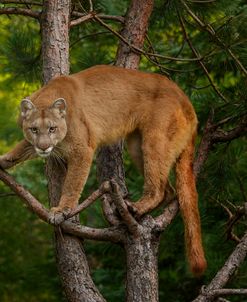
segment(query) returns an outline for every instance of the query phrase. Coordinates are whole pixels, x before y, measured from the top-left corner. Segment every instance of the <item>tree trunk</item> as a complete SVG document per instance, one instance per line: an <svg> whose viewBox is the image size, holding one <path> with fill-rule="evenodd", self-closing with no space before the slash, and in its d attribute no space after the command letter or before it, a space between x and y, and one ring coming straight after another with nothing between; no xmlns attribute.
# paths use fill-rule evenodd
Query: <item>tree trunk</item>
<svg viewBox="0 0 247 302"><path fill-rule="evenodd" d="M136 47L142 48L148 27L148 21L152 11L153 5L153 0L132 0L125 19L125 25L121 33L123 37ZM112 178L116 179L124 195L128 193L126 186L124 176L125 177L122 157L123 141L108 147L102 147L99 151L97 158L97 168L100 182ZM115 65L131 69L138 69L140 59L140 55L133 52L125 43L121 41L118 48Z"/></svg>
<svg viewBox="0 0 247 302"><path fill-rule="evenodd" d="M140 231L134 236L127 231L125 244L127 273L126 292L126 296L127 302L158 302L158 269L157 262L159 242L159 237L154 231L154 225L151 221L151 217L147 217L141 223ZM123 37L133 45L139 48L143 47L146 32L148 28L148 21L152 11L153 5L153 0L133 0L131 3L125 19L125 25L121 33ZM97 160L99 175L101 181L114 176L116 181L121 184L123 195L127 192L124 180L124 172L122 158L122 154L123 142L108 147L101 148ZM116 65L131 69L137 69L139 65L140 55L132 51L125 43L121 41L118 48L116 61Z"/></svg>
<svg viewBox="0 0 247 302"><path fill-rule="evenodd" d="M63 234L60 228L55 228L55 245L58 270L60 275L67 299L71 302L101 302L105 301L95 286L91 278L87 261L81 241L77 238L71 235ZM69 26L70 4L70 0L59 0L53 1L45 0L43 6L43 12L41 21L42 35L43 80L45 84L52 78L59 75L69 73ZM61 190L64 180L66 172L66 168L60 166L53 160L49 160L47 164L46 171L48 179L48 185L50 202L51 206L56 206L60 200Z"/></svg>
<svg viewBox="0 0 247 302"><path fill-rule="evenodd" d="M151 216L146 216L144 220L142 221L140 230L136 236L131 236L129 233L126 237L124 248L125 247L127 263L126 264L127 275L126 292L126 302L156 302L159 300L158 293L158 251L160 239L160 232L154 231L155 223Z"/></svg>
<svg viewBox="0 0 247 302"><path fill-rule="evenodd" d="M52 78L59 75L64 74L68 74L70 66L69 63L69 33L70 11L70 0L56 0L52 1L48 0L43 0L43 9L41 21L42 39L42 43L43 79L44 85Z"/></svg>

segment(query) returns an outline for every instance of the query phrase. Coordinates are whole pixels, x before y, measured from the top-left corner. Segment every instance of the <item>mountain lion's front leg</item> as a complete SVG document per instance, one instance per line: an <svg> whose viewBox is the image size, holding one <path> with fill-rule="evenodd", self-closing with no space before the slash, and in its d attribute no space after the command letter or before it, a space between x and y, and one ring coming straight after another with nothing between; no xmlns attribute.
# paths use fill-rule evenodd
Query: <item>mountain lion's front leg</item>
<svg viewBox="0 0 247 302"><path fill-rule="evenodd" d="M77 206L81 191L82 191L87 180L91 165L93 157L94 151L90 148L86 148L80 152L77 150L73 155L72 153L67 163L67 171L64 183L62 190L62 194L59 203L57 207L54 207L50 210L55 214L61 212L65 214L69 213L71 210Z"/></svg>
<svg viewBox="0 0 247 302"><path fill-rule="evenodd" d="M1 156L0 157L0 167L3 169L8 169L14 166L19 163L32 158L36 156L35 151L33 147L30 143L25 140L23 140L15 146L14 149L5 154Z"/></svg>

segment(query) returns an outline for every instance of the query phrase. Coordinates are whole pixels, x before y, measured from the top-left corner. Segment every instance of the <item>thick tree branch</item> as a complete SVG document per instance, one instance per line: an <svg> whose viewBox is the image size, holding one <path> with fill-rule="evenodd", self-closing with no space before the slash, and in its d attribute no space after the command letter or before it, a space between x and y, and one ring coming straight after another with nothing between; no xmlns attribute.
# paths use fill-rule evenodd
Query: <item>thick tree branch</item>
<svg viewBox="0 0 247 302"><path fill-rule="evenodd" d="M207 287L203 287L202 292L193 302L208 302L213 301L215 297L214 295L214 291L223 288L241 265L246 257L247 253L247 231L241 240L241 241L236 247L230 256L227 260L222 268L218 271L216 275Z"/></svg>
<svg viewBox="0 0 247 302"><path fill-rule="evenodd" d="M100 241L109 241L115 243L120 243L124 241L124 236L123 227L122 229L118 226L119 227L99 228L95 228L84 226L78 223L79 224L68 221L66 221L61 224L61 228L67 233L83 239L95 240Z"/></svg>
<svg viewBox="0 0 247 302"><path fill-rule="evenodd" d="M205 125L201 141L199 145L197 153L197 157L194 163L194 172L196 177L198 176L201 169L206 160L211 149L214 144L228 142L238 138L246 134L247 128L247 119L245 118L234 128L232 130L226 131L217 128L221 125L231 120L231 118L227 118L218 123L214 124L213 121L214 115L214 111L212 110L209 115L208 119Z"/></svg>
<svg viewBox="0 0 247 302"><path fill-rule="evenodd" d="M247 118L246 118L240 122L236 127L231 130L227 131L224 131L221 129L215 131L212 136L212 143L218 143L227 142L238 138L241 136L246 134L247 132Z"/></svg>
<svg viewBox="0 0 247 302"><path fill-rule="evenodd" d="M49 211L30 193L26 190L13 179L13 177L6 172L1 169L0 170L0 179L17 194L28 207L29 209L35 213L40 218L45 222L49 222Z"/></svg>
<svg viewBox="0 0 247 302"><path fill-rule="evenodd" d="M70 221L66 221L61 223L61 227L68 233L79 237L84 238L95 240L118 242L122 241L123 237L123 232L122 232L116 228L111 228L99 229L83 226L79 224ZM13 177L6 172L0 169L0 179L16 193L28 207L31 211L35 213L39 218L48 223L50 223L50 212L29 192L25 189L13 179ZM103 194L109 190L109 183L103 183L99 189L94 192L72 212L66 219L75 215L87 207L99 197Z"/></svg>
<svg viewBox="0 0 247 302"><path fill-rule="evenodd" d="M210 294L211 295L215 297L219 296L232 295L247 295L247 289L219 289L217 290L212 290Z"/></svg>
<svg viewBox="0 0 247 302"><path fill-rule="evenodd" d="M196 177L198 177L199 174L204 164L208 157L212 144L212 139L211 141L212 134L215 129L213 127L213 123L214 111L212 110L209 114L209 116L205 125L203 132L202 138L199 145L197 152L197 156L195 161L194 164L193 169Z"/></svg>
<svg viewBox="0 0 247 302"><path fill-rule="evenodd" d="M159 229L164 229L170 224L177 214L179 210L179 204L177 199L175 199L164 209L163 213L156 218L155 219L157 227L161 228Z"/></svg>

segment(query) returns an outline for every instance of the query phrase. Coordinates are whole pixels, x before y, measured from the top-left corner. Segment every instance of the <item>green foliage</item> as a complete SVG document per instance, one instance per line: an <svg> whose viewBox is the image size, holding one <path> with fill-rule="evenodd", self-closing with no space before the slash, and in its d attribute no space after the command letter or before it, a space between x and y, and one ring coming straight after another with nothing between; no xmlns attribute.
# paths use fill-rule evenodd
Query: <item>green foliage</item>
<svg viewBox="0 0 247 302"><path fill-rule="evenodd" d="M247 51L245 46L247 33L247 7L244 0L221 0L203 3L185 1L191 11L206 24L210 24L223 44L198 25L179 0L156 0L151 18L148 35L156 52L168 56L191 59L195 57L184 37L178 14L183 18L186 32L193 46L204 59L204 63L214 84L228 101L223 101L210 84L208 78L198 62L158 59L159 67L143 57L141 63L141 69L156 72L165 72L183 88L192 101L197 112L199 121L199 142L210 111L214 110L214 123L228 119L222 126L222 130L226 131L234 128L247 113L247 95L246 78L227 51L228 46L245 67L247 66ZM223 264L236 245L233 241L227 240L225 232L228 215L222 206L227 206L234 212L234 206L241 206L246 200L247 169L246 138L243 137L229 143L215 145L209 156L198 181L198 187L204 244L208 261L208 271L202 279L196 279L189 273L185 259L183 231L183 224L181 218L177 217L164 234L161 242L159 263L160 267L160 301L184 302L193 300L202 284L206 284ZM5 186L0 184L0 300L4 302L37 301L44 302L63 301L62 292L56 270L52 244L52 229L29 212L15 196L1 197L1 194L9 192ZM38 23L21 16L1 16L0 43L0 154L4 153L23 136L16 125L19 101L38 88L41 77L41 67L40 56L41 42ZM97 64L109 64L114 62L118 43L118 39L95 22L89 22L71 29L70 38L71 71L75 72ZM85 247L92 270L93 277L100 290L108 301L124 301L124 252L121 247L104 243L86 242ZM17 180L47 205L47 192L42 161L33 161L12 170ZM125 153L126 178L131 198L136 201L142 193L143 179ZM97 12L113 15L124 15L130 1L118 1L99 0L93 1ZM107 224L102 218L100 201L81 214L81 222L87 225L101 227ZM246 287L246 263L236 275L229 287ZM95 164L81 198L88 196L97 186ZM246 222L241 222L233 230L240 238L246 229ZM121 30L121 25L110 21L105 21L116 31ZM80 1L86 11L89 7L88 2ZM150 45L146 40L145 49L150 51ZM75 6L79 1L73 1ZM243 301L237 298L233 301Z"/></svg>

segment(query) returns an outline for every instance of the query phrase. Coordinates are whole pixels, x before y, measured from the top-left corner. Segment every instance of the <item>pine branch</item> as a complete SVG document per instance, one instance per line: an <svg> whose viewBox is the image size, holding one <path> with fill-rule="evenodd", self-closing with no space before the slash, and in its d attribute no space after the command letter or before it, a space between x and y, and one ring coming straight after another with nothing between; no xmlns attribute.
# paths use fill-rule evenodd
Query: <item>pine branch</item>
<svg viewBox="0 0 247 302"><path fill-rule="evenodd" d="M220 46L230 55L235 62L239 69L243 72L246 77L247 75L247 71L246 69L230 48L220 39L211 25L209 24L204 23L187 5L183 0L180 0L180 1L183 5L188 13L193 19L200 27L200 28L208 33L213 37L215 41L217 41Z"/></svg>
<svg viewBox="0 0 247 302"><path fill-rule="evenodd" d="M1 4L13 4L28 5L32 5L41 6L43 5L42 2L33 1L23 0L1 0L0 3Z"/></svg>
<svg viewBox="0 0 247 302"><path fill-rule="evenodd" d="M199 53L194 46L191 41L186 30L183 18L181 16L178 10L177 9L177 13L181 27L184 37L188 44L191 50L195 57L199 59L201 57ZM198 60L198 63L201 67L207 78L212 87L219 97L225 101L226 103L230 103L229 102L225 97L219 90L214 83L205 65L202 60Z"/></svg>
<svg viewBox="0 0 247 302"><path fill-rule="evenodd" d="M104 22L103 22L99 16L99 15L95 14L94 19L104 27L106 28L116 36L123 42L134 52L138 54L142 54L149 57L154 57L172 61L189 62L196 62L201 60L202 58L203 57L195 58L179 58L161 55L156 53L145 52L145 51L137 47L132 44L127 40L120 34L116 31L114 30Z"/></svg>
<svg viewBox="0 0 247 302"><path fill-rule="evenodd" d="M94 11L90 11L89 13L82 13L75 11L73 11L71 15L79 18L76 19L71 21L70 26L71 27L78 25L85 22L89 20L92 20L96 14ZM124 22L124 17L120 16L107 15L103 14L98 14L98 17L102 18L100 19L115 21L123 24Z"/></svg>
<svg viewBox="0 0 247 302"><path fill-rule="evenodd" d="M5 8L0 8L0 15L3 14L10 15L14 14L15 15L21 15L31 17L37 19L41 18L40 17L41 12L37 11L34 11L30 9L20 8L16 8L9 7Z"/></svg>
<svg viewBox="0 0 247 302"><path fill-rule="evenodd" d="M212 3L218 1L216 0L187 0L188 2L195 3L201 3L199 4L208 3Z"/></svg>
<svg viewBox="0 0 247 302"><path fill-rule="evenodd" d="M16 194L12 192L8 193L0 193L0 198L3 198L12 196L16 196Z"/></svg>

